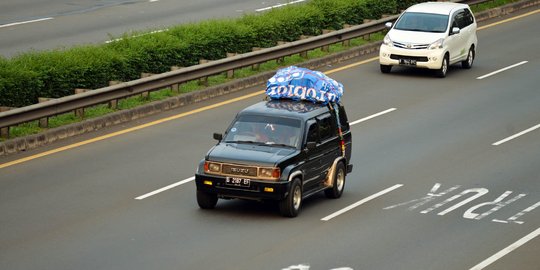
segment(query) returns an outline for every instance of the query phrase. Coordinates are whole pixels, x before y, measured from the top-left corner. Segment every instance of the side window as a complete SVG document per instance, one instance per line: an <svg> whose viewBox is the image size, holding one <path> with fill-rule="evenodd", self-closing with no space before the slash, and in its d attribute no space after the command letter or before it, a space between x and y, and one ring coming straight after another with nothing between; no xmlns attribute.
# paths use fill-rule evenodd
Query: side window
<svg viewBox="0 0 540 270"><path fill-rule="evenodd" d="M343 106L339 106L339 113L340 123L342 128L342 132L347 132L350 128L347 117L345 110Z"/></svg>
<svg viewBox="0 0 540 270"><path fill-rule="evenodd" d="M330 139L336 134L335 119L331 114L328 113L318 117L317 118L319 125L319 130L320 140L323 141Z"/></svg>
<svg viewBox="0 0 540 270"><path fill-rule="evenodd" d="M468 24L466 16L465 10L459 10L456 16L456 20L459 28L462 29L469 25Z"/></svg>
<svg viewBox="0 0 540 270"><path fill-rule="evenodd" d="M468 26L474 23L474 18L472 14L469 9L465 9L464 12L464 18L465 26L463 27Z"/></svg>
<svg viewBox="0 0 540 270"><path fill-rule="evenodd" d="M316 121L315 120L311 120L307 122L308 128L307 136L306 141L307 142L319 142L318 137L318 125Z"/></svg>

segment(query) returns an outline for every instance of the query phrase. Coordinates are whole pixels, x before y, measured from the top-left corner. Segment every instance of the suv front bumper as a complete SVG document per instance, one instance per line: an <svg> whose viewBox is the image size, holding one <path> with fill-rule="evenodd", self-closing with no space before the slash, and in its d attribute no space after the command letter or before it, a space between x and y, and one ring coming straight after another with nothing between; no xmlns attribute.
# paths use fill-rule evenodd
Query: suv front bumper
<svg viewBox="0 0 540 270"><path fill-rule="evenodd" d="M436 49L432 50L426 49L415 49L417 50L399 48L395 47L390 47L384 44L382 44L380 48L379 55L379 61L381 65L398 65L432 69L440 69L442 64L442 60L445 53L444 49ZM411 59L416 60L416 65L409 65L400 63L400 59Z"/></svg>
<svg viewBox="0 0 540 270"><path fill-rule="evenodd" d="M226 177L213 175L200 174L196 174L195 179L197 190L213 194L217 194L219 198L238 198L254 200L282 200L287 196L289 189L290 182L278 182L258 180L250 180L250 184L249 187L241 187L228 185L225 183Z"/></svg>

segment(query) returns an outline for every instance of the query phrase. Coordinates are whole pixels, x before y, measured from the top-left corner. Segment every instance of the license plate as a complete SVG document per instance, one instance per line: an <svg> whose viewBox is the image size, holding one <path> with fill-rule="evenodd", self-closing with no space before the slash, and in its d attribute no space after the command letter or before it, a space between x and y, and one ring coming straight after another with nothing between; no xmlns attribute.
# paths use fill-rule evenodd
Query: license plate
<svg viewBox="0 0 540 270"><path fill-rule="evenodd" d="M416 60L414 59L400 59L399 62L402 65L408 65L415 66L416 64Z"/></svg>
<svg viewBox="0 0 540 270"><path fill-rule="evenodd" d="M250 179L239 178L231 177L227 177L225 180L225 184L227 185L241 187L249 187L250 185Z"/></svg>

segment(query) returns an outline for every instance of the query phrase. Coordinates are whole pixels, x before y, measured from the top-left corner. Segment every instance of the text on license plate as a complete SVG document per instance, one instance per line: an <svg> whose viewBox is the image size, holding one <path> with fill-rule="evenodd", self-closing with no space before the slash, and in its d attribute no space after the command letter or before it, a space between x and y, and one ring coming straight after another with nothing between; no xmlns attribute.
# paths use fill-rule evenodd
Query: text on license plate
<svg viewBox="0 0 540 270"><path fill-rule="evenodd" d="M227 177L225 180L225 184L227 185L245 187L249 187L250 185L250 179L239 178L233 177Z"/></svg>
<svg viewBox="0 0 540 270"><path fill-rule="evenodd" d="M416 65L416 59L400 59L399 62L401 65L412 65L412 66Z"/></svg>

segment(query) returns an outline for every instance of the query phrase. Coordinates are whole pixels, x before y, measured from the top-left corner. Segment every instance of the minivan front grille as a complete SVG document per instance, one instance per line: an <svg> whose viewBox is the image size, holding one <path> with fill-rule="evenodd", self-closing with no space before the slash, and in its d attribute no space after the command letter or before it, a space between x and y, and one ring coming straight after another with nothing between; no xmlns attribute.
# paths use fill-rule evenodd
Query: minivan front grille
<svg viewBox="0 0 540 270"><path fill-rule="evenodd" d="M415 44L407 43L393 42L393 44L394 46L399 48L415 50L422 49L427 49L429 46L429 44Z"/></svg>

